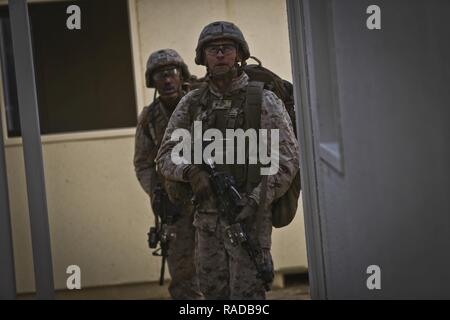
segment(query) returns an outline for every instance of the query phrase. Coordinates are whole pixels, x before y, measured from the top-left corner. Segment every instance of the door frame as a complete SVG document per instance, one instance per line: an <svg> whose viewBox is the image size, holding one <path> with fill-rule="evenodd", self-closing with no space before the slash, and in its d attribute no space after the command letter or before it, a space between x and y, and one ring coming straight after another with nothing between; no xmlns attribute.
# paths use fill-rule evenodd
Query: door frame
<svg viewBox="0 0 450 320"><path fill-rule="evenodd" d="M301 148L300 161L304 218L309 275L310 293L312 299L327 299L327 287L324 249L323 225L321 220L319 194L318 164L320 160L316 149L317 143L317 126L315 122L314 101L316 101L316 92L313 45L311 28L310 1L306 0L286 0L291 56L292 73L296 106L297 137Z"/></svg>

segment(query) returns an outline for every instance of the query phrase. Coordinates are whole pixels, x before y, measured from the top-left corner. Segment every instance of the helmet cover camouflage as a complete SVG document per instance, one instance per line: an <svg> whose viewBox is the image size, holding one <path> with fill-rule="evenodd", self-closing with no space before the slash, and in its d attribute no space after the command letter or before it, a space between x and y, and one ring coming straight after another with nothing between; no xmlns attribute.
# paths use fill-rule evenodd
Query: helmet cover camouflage
<svg viewBox="0 0 450 320"><path fill-rule="evenodd" d="M154 71L162 67L172 65L180 68L182 76L185 81L190 78L190 74L187 66L179 54L175 50L171 49L164 49L153 52L148 59L146 69L145 75L146 85L149 88L154 88L155 84L152 75Z"/></svg>
<svg viewBox="0 0 450 320"><path fill-rule="evenodd" d="M238 44L240 49L243 61L247 60L250 56L249 48L247 43L240 29L234 24L230 22L222 21L216 21L205 26L200 35L198 41L195 60L196 64L201 65L205 65L203 54L203 50L206 44L212 41L220 39L228 39L232 40Z"/></svg>

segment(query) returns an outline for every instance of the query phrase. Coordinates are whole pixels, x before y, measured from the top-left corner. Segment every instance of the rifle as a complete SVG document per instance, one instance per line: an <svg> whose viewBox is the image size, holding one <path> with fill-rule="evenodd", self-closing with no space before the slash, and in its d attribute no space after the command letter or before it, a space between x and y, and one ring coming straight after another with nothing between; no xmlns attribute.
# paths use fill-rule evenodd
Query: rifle
<svg viewBox="0 0 450 320"><path fill-rule="evenodd" d="M220 214L227 222L226 233L228 239L233 246L241 245L248 254L257 271L257 277L262 280L266 291L270 291L270 284L273 279L273 272L272 268L257 258L261 255L261 249L252 240L248 235L245 229L245 225L236 221L235 219L242 209L242 198L236 187L233 176L227 173L218 171L211 159L208 159L206 169L210 175L211 185L216 197L218 210Z"/></svg>
<svg viewBox="0 0 450 320"><path fill-rule="evenodd" d="M171 234L168 227L174 223L180 212L180 209L171 203L167 194L161 184L159 182L154 191L153 203L152 207L155 214L155 226L150 228L148 235L148 244L151 249L157 248L159 242L160 247L152 252L152 256L161 256L162 258L160 274L159 285L163 285L164 280L165 266L169 248L170 240L175 237L175 234ZM160 223L158 218L162 221Z"/></svg>

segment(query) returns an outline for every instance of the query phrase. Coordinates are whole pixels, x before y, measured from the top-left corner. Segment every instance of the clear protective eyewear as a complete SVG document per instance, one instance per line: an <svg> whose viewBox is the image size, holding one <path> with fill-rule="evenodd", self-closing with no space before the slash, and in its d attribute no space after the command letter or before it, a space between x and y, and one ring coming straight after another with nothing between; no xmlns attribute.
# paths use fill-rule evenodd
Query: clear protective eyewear
<svg viewBox="0 0 450 320"><path fill-rule="evenodd" d="M156 72L153 74L153 78L155 81L162 80L169 77L172 78L180 74L178 68L170 68L172 69L167 69Z"/></svg>
<svg viewBox="0 0 450 320"><path fill-rule="evenodd" d="M209 55L217 55L220 50L224 55L228 55L235 51L236 50L236 46L233 44L224 44L220 45L210 45L205 48L205 52Z"/></svg>

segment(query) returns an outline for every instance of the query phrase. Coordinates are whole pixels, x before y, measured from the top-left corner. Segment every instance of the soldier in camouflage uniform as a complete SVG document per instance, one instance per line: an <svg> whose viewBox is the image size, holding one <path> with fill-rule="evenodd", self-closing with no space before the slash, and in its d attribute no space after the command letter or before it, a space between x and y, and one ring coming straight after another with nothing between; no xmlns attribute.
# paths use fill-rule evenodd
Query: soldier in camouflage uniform
<svg viewBox="0 0 450 320"><path fill-rule="evenodd" d="M267 177L267 188L263 187L261 175L249 174L249 164L218 164L217 168L233 175L240 193L244 200L243 208L236 220L245 223L248 234L260 247L260 259L273 270L272 260L270 251L272 226L270 204L286 192L298 170L298 146L289 117L281 100L272 91L262 90L261 107L261 114L246 114L245 107L247 90L250 86L248 75L241 69L250 55L248 46L240 30L232 23L220 21L207 25L201 32L196 50L195 63L206 66L209 80L206 88L190 91L179 103L169 123L156 161L160 171L166 178L189 183L198 205L194 217L194 225L196 229L196 266L201 290L206 299L265 299L265 292L262 281L257 276L256 268L242 246L232 246L224 234L227 224L217 211L216 200L212 194L209 176L202 165L184 163L176 165L171 159L171 152L178 141L171 141L171 134L177 127L193 131L193 121L202 121L203 130L210 128L217 128L223 133L228 129L249 129L249 117L261 117L260 129L279 129L279 169L277 173ZM249 150L235 150L236 154ZM267 190L265 195L260 191Z"/></svg>
<svg viewBox="0 0 450 320"><path fill-rule="evenodd" d="M157 90L159 97L152 102L150 106L144 108L139 117L135 140L134 166L137 177L144 191L149 195L154 208L155 189L159 186L171 186L170 182L166 181L156 170L155 161L156 155L172 112L184 94L182 87L183 83L188 80L190 76L187 66L177 52L171 49L163 49L150 54L147 64L147 69L145 74L146 86ZM192 225L193 217L193 206L187 206L181 206L181 203L177 203L178 207L177 219L171 227L171 236L167 260L170 274L172 279L169 287L169 291L173 299L198 299L203 297L198 289L198 283L195 270L194 258L195 240L195 230ZM178 209L183 207L183 210Z"/></svg>

